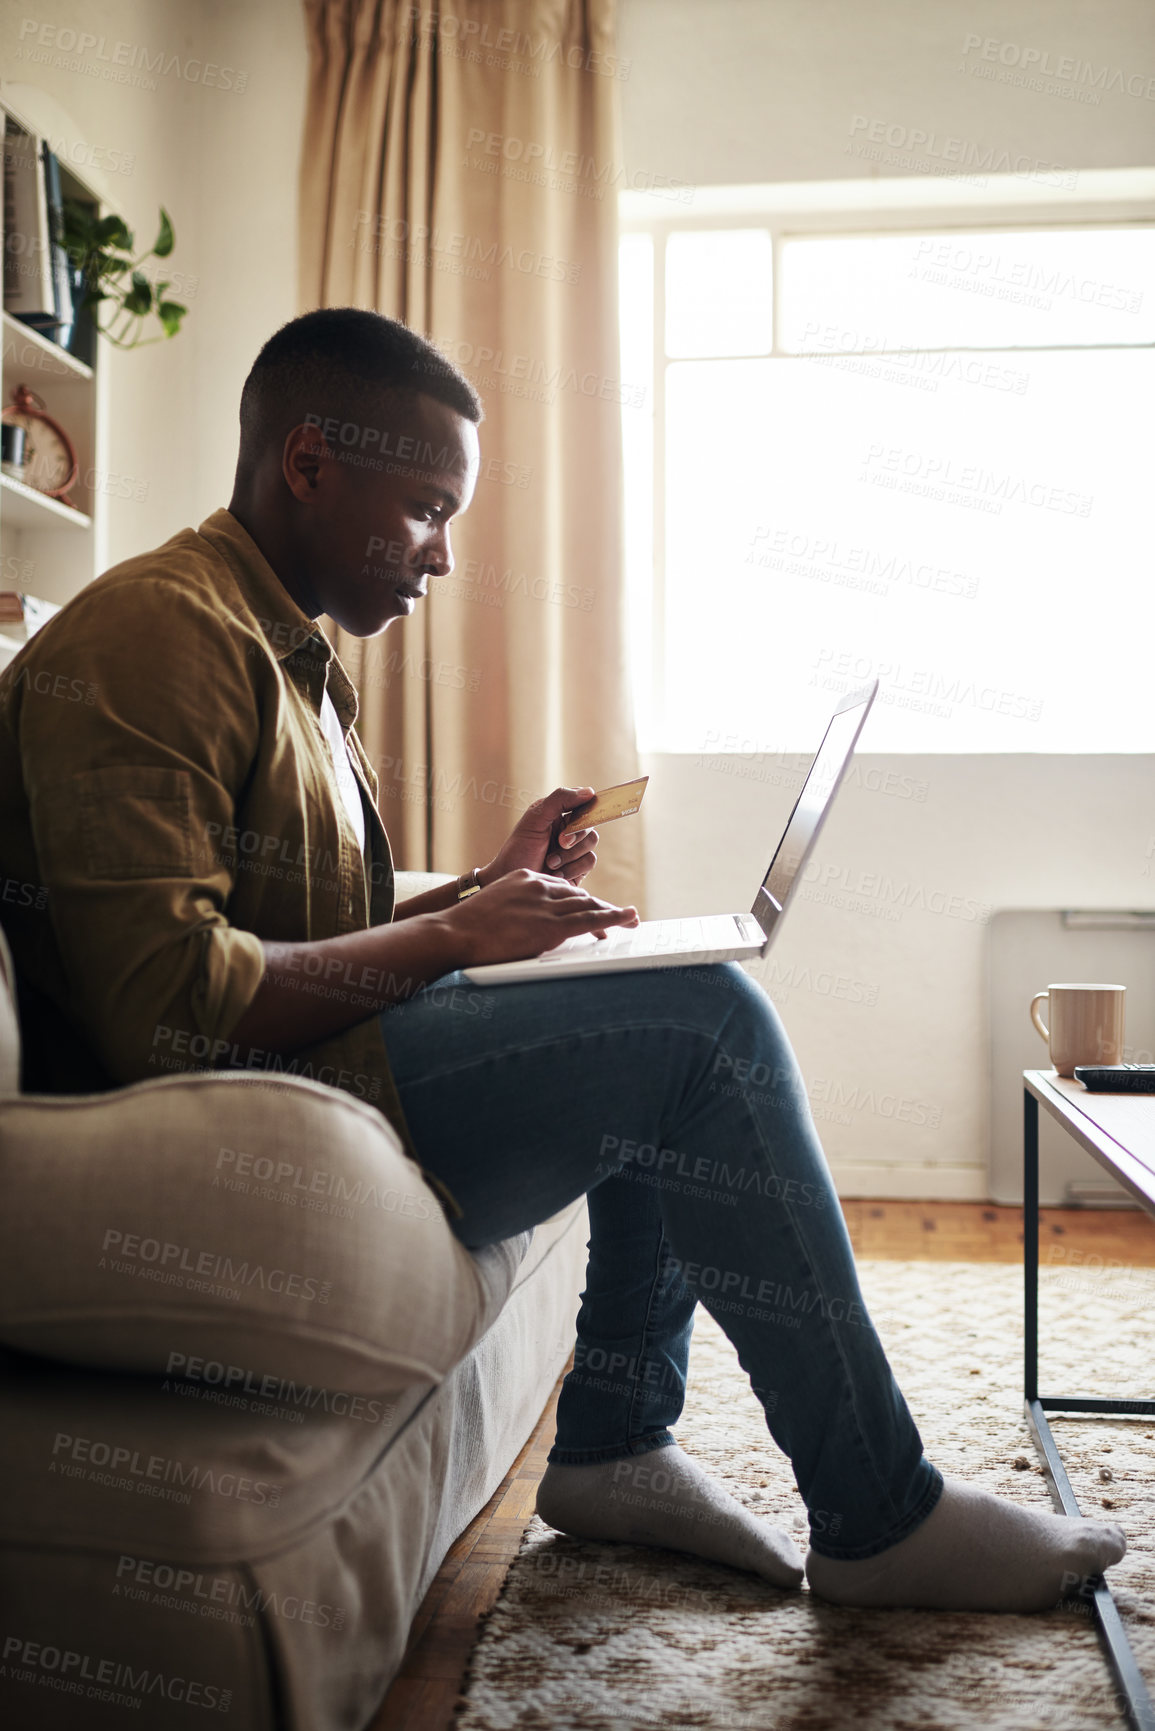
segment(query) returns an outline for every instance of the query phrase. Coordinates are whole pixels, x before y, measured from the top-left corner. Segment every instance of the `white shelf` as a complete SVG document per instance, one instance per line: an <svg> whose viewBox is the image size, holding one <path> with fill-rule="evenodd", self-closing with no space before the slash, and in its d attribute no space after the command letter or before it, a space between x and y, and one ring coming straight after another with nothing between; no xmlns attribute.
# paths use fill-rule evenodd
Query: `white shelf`
<svg viewBox="0 0 1155 1731"><path fill-rule="evenodd" d="M92 479L106 473L110 433L107 358L98 344L91 366L73 356L47 335L0 308L0 336L4 355L0 361L0 402L11 404L16 385L23 384L42 397L48 412L67 432L87 486L78 480L70 492L80 508L65 504L0 471L0 553L8 570L24 572L19 582L6 578L7 588L27 588L51 604L65 605L91 583L107 563L108 500ZM93 203L102 217L113 207L103 177L88 167L93 152L73 146L83 141L73 122L46 93L0 79L0 133L10 127L50 141L61 163L62 191ZM0 644L0 664L12 651ZM0 214L0 244L5 238Z"/></svg>
<svg viewBox="0 0 1155 1731"><path fill-rule="evenodd" d="M2 316L7 349L9 339L26 344L39 356L33 364L41 371L55 377L66 377L87 381L93 378L93 370L36 330L5 311Z"/></svg>
<svg viewBox="0 0 1155 1731"><path fill-rule="evenodd" d="M43 529L55 527L58 521L74 527L86 530L92 528L92 519L84 513L66 505L6 475L0 474L0 509L5 522L22 529Z"/></svg>

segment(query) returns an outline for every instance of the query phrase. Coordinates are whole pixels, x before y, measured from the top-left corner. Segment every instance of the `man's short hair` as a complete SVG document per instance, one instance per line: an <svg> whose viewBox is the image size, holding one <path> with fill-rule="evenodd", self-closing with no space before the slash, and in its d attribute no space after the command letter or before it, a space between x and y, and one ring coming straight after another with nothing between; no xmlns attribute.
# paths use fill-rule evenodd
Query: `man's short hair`
<svg viewBox="0 0 1155 1731"><path fill-rule="evenodd" d="M270 443L280 446L294 426L336 418L345 423L362 419L366 406L387 392L402 398L433 397L476 425L483 417L481 399L470 381L427 340L398 321L362 308L321 308L298 317L281 327L262 347L245 382L240 401L241 467L249 467Z"/></svg>

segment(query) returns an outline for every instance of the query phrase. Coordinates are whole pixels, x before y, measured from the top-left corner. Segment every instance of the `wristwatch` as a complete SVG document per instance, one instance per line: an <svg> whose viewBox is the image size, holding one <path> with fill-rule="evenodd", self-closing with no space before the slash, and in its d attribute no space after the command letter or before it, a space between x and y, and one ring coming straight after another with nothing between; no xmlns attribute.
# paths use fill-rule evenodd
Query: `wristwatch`
<svg viewBox="0 0 1155 1731"><path fill-rule="evenodd" d="M457 898L459 902L479 892L483 887L480 880L480 868L474 867L471 872L463 874L458 880L457 889Z"/></svg>

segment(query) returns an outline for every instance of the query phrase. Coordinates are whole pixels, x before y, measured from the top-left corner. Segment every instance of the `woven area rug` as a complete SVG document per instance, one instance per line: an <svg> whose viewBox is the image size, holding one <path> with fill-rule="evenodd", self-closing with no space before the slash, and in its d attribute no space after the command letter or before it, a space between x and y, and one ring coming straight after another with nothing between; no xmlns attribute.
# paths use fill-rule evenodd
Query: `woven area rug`
<svg viewBox="0 0 1155 1731"><path fill-rule="evenodd" d="M691 1731L978 1731L1106 1731L1124 1724L1095 1629L1081 1608L1030 1616L846 1610L825 1605L807 1591L786 1595L743 1573L642 1547L579 1542L558 1535L534 1518L473 1656L458 1731ZM1022 1274L1009 1264L863 1262L859 1269L868 1304L931 1457L944 1471L1041 1508L1053 1506L1021 1413ZM1079 1266L1041 1270L1042 1392L1149 1398L1155 1271ZM1128 1535L1130 1550L1110 1576L1138 1662L1155 1693L1155 1422L1058 1419L1053 1426L1083 1512L1109 1511ZM725 1336L700 1307L694 1337L687 1408L678 1430L680 1443L752 1510L794 1530L805 1550L804 1513L793 1480Z"/></svg>

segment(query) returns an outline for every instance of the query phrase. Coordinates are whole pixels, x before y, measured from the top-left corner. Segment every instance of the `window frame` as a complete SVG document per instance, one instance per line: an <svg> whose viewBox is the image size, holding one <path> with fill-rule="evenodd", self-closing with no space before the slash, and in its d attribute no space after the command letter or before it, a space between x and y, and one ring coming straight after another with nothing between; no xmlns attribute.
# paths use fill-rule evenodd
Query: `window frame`
<svg viewBox="0 0 1155 1731"><path fill-rule="evenodd" d="M785 241L823 236L866 239L919 231L955 233L1155 226L1155 169L1080 171L1073 185L1054 186L1029 175L954 176L694 188L692 199L675 204L658 194L628 192L619 195L619 237L647 234L652 244L650 380L652 399L650 566L648 606L636 593L644 578L626 569L627 610L647 617L650 648L648 713L635 715L639 750L666 753L670 737L667 682L666 546L666 369L700 360L770 360L858 356L860 351L784 349L781 342L780 284L782 248ZM756 355L672 357L666 354L666 251L670 235L683 231L730 230L765 227L771 238L771 348ZM985 345L889 348L884 353L1032 353L1045 345ZM1151 343L1045 344L1046 351L1151 348Z"/></svg>

